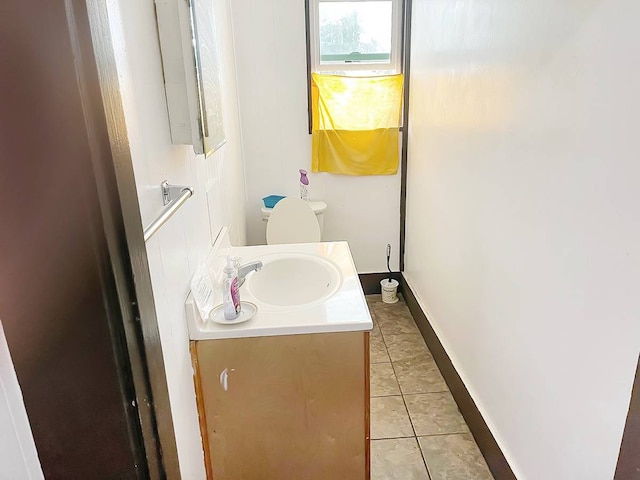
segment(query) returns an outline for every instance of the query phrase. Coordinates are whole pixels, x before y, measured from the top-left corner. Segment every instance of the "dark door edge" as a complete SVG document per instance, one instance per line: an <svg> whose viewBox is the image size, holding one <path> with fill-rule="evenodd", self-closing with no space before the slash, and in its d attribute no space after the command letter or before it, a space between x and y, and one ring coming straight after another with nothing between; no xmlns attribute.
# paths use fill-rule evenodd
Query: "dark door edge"
<svg viewBox="0 0 640 480"><path fill-rule="evenodd" d="M65 0L74 4L83 5L83 15L88 16L95 65L101 97L94 101L102 101L111 151L111 158L105 160L104 170L113 176L113 189L102 203L102 208L109 211L113 221L111 225L105 222L105 228L109 238L108 244L125 325L126 342L130 357L138 411L151 478L160 480L166 478L179 480L181 476L172 414L163 355L158 326L136 186L118 78L118 74L107 5L99 0L88 0L85 5L80 0Z"/></svg>
<svg viewBox="0 0 640 480"><path fill-rule="evenodd" d="M640 479L640 358L639 358L627 417L624 430L615 474L614 480L636 480Z"/></svg>

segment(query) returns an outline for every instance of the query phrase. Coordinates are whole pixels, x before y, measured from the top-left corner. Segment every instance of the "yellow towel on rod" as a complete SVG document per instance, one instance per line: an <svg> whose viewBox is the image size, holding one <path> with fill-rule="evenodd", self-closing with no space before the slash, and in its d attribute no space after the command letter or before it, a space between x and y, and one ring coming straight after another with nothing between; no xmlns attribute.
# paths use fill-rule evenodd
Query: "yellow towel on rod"
<svg viewBox="0 0 640 480"><path fill-rule="evenodd" d="M351 175L380 175L395 174L398 168L399 158L399 130L402 105L403 75L378 76L374 77L349 77L312 73L312 171Z"/></svg>

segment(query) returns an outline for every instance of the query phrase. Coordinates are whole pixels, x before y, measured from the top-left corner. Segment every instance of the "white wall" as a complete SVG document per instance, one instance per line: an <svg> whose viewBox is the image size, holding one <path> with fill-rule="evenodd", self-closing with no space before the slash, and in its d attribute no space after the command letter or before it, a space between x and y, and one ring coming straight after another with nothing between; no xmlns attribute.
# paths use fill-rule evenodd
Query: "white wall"
<svg viewBox="0 0 640 480"><path fill-rule="evenodd" d="M118 0L110 3L110 22L113 32L125 114L143 222L146 227L163 209L159 185L165 179L171 183L194 186L195 194L146 245L163 352L182 478L192 480L205 479L202 445L199 431L184 305L189 289L190 279L199 262L203 261L222 226L229 225L232 242L238 245L245 244L244 201L244 186L233 51L228 0L215 0L222 73L222 91L225 127L227 143L209 158L194 155L192 147L171 145L160 53L153 0L139 1Z"/></svg>
<svg viewBox="0 0 640 480"><path fill-rule="evenodd" d="M0 480L32 480L44 478L23 400L22 395L15 372L1 322L0 323Z"/></svg>
<svg viewBox="0 0 640 480"><path fill-rule="evenodd" d="M305 23L304 0L232 0L232 14L237 63L237 71L246 177L247 201L247 237L250 244L264 244L264 224L260 218L261 198L271 194L299 196L299 168L310 171L311 137L308 132ZM310 173L310 200L324 200L328 205L323 239L328 240L348 240L358 271L362 273L386 271L386 245L391 242L393 250L393 269L398 270L400 176L349 177L322 173Z"/></svg>
<svg viewBox="0 0 640 480"><path fill-rule="evenodd" d="M414 0L413 13L406 277L520 480L599 480L613 478L640 345L640 277L639 124L640 45L636 34L640 5L636 0L541 0L521 3L503 0Z"/></svg>

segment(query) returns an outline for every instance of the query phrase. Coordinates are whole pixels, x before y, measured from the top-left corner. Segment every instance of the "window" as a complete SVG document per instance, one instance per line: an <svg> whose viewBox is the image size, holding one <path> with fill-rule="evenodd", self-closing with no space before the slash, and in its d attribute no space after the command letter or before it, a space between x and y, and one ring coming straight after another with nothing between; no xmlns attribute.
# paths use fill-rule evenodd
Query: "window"
<svg viewBox="0 0 640 480"><path fill-rule="evenodd" d="M397 173L399 161L399 133L401 126L404 78L403 73L403 0L305 0L307 15L307 57L309 132L312 136L311 171L347 175L389 175Z"/></svg>
<svg viewBox="0 0 640 480"><path fill-rule="evenodd" d="M401 73L402 69L401 63L402 7L402 0L307 0L309 20L308 27L310 72L333 73L351 75L368 75Z"/></svg>

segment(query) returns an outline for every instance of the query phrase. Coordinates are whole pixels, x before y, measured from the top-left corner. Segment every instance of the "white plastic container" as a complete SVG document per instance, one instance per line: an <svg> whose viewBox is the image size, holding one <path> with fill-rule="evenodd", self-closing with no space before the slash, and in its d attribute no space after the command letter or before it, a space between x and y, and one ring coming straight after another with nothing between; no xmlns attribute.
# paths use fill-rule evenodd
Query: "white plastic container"
<svg viewBox="0 0 640 480"><path fill-rule="evenodd" d="M381 281L381 287L382 301L385 303L396 303L398 300L397 294L397 290L399 283L394 279L390 279L386 278Z"/></svg>

